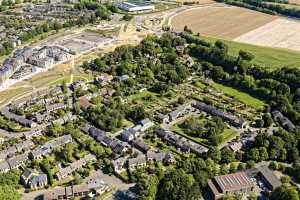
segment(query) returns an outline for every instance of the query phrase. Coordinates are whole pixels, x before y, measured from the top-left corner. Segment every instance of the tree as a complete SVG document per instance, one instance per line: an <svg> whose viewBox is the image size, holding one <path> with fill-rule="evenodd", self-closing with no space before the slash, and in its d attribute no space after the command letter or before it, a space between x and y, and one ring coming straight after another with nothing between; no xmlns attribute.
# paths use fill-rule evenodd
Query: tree
<svg viewBox="0 0 300 200"><path fill-rule="evenodd" d="M211 148L210 150L209 148L208 154L208 158L211 158L213 160L217 163L221 160L221 151L217 148Z"/></svg>
<svg viewBox="0 0 300 200"><path fill-rule="evenodd" d="M74 104L74 109L76 114L79 115L81 111L80 104L81 103L77 102Z"/></svg>
<svg viewBox="0 0 300 200"><path fill-rule="evenodd" d="M230 163L235 161L235 156L234 152L227 148L225 148L221 150L221 156L222 154L221 159L221 163Z"/></svg>
<svg viewBox="0 0 300 200"><path fill-rule="evenodd" d="M281 178L281 182L284 184L286 184L290 183L291 179L289 176L282 176Z"/></svg>
<svg viewBox="0 0 300 200"><path fill-rule="evenodd" d="M254 59L254 55L248 52L241 50L239 52L239 59L246 60L246 61L250 61Z"/></svg>
<svg viewBox="0 0 300 200"><path fill-rule="evenodd" d="M272 194L270 198L270 200L299 200L299 195L296 189L292 188L293 187L282 186L276 189L275 190Z"/></svg>
<svg viewBox="0 0 300 200"><path fill-rule="evenodd" d="M270 113L265 113L262 117L262 118L264 122L263 125L264 123L264 127L270 127L272 125L273 121Z"/></svg>
<svg viewBox="0 0 300 200"><path fill-rule="evenodd" d="M137 185L138 191L137 195L137 199L144 200L155 200L155 197L157 192L157 188L159 181L157 177L158 176L152 175L142 175L142 177L138 179Z"/></svg>
<svg viewBox="0 0 300 200"><path fill-rule="evenodd" d="M258 128L262 128L264 125L264 121L261 119L257 119L256 121L256 125Z"/></svg>
<svg viewBox="0 0 300 200"><path fill-rule="evenodd" d="M176 169L178 170L173 170L168 173L164 177L160 182L157 194L156 199L165 200L194 200L199 199L200 195L199 189L196 184L195 180L192 175L188 174L187 174L181 169Z"/></svg>
<svg viewBox="0 0 300 200"><path fill-rule="evenodd" d="M19 194L13 186L7 185L0 185L0 199L11 200L17 200L21 199L21 194Z"/></svg>
<svg viewBox="0 0 300 200"><path fill-rule="evenodd" d="M48 128L48 132L49 136L58 137L62 132L62 126L59 124L54 124Z"/></svg>
<svg viewBox="0 0 300 200"><path fill-rule="evenodd" d="M269 166L269 168L271 168L273 170L278 170L279 168L278 163L276 161L272 161Z"/></svg>

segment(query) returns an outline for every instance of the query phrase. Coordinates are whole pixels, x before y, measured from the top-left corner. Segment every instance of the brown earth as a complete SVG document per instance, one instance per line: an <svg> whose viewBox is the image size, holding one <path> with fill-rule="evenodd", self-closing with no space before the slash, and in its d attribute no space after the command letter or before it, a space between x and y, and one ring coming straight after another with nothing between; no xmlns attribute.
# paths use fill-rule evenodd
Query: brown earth
<svg viewBox="0 0 300 200"><path fill-rule="evenodd" d="M278 17L242 8L236 7L202 7L204 8L191 9L178 14L171 19L171 25L174 30L179 31L183 30L184 26L187 25L195 33L199 33L203 35L218 37L226 39L233 39L243 34L253 30L266 24L278 18Z"/></svg>
<svg viewBox="0 0 300 200"><path fill-rule="evenodd" d="M290 5L291 4L295 4L300 5L300 0L289 0Z"/></svg>

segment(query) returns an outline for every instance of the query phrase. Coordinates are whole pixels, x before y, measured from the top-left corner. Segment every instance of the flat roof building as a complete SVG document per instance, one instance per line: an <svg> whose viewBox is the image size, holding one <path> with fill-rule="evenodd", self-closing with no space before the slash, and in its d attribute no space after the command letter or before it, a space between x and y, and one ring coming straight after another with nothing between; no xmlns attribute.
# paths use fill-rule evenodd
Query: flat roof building
<svg viewBox="0 0 300 200"><path fill-rule="evenodd" d="M117 3L117 7L122 10L124 10L130 12L146 11L150 11L155 9L155 6L150 4L151 3L141 2L123 2L118 4Z"/></svg>
<svg viewBox="0 0 300 200"><path fill-rule="evenodd" d="M282 184L281 182L268 167L269 166L261 166L257 168L259 169L258 175L263 181L270 190L273 190L281 186Z"/></svg>
<svg viewBox="0 0 300 200"><path fill-rule="evenodd" d="M255 182L251 180L251 178L244 172L239 172L227 175L217 176L212 179L208 181L208 185L211 195L212 199L216 200L224 197L224 195L229 194L235 195L242 194L247 194L253 190L255 186Z"/></svg>

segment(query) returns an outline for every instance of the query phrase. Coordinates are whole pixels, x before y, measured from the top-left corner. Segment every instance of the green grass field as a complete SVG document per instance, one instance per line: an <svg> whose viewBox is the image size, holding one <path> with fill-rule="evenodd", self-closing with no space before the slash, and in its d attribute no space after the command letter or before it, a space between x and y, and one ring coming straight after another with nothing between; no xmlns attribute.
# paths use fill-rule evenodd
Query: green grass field
<svg viewBox="0 0 300 200"><path fill-rule="evenodd" d="M202 145L208 146L207 144L207 140L199 137L193 137L186 134L184 132L178 125L179 124L175 124L171 127L171 131L172 131L184 137ZM228 128L226 128L222 134L223 138L222 142L218 145L218 148L222 148L225 144L229 142L238 136L238 134L235 130Z"/></svg>
<svg viewBox="0 0 300 200"><path fill-rule="evenodd" d="M291 68L295 67L300 68L300 52L276 48L272 48L264 47L253 45L242 43L225 40L221 40L229 46L229 51L230 55L235 56L237 56L239 51L242 49L251 53L255 56L254 63L259 65L263 67L271 68L272 69L286 67L291 67ZM212 42L214 42L219 39L216 38L203 36L202 37Z"/></svg>
<svg viewBox="0 0 300 200"><path fill-rule="evenodd" d="M138 103L143 103L146 108L159 101L159 98L157 96L158 94L151 92L147 91L144 91L140 92L136 94L130 96L127 98L133 102Z"/></svg>
<svg viewBox="0 0 300 200"><path fill-rule="evenodd" d="M178 125L179 124L175 124L171 127L171 131L172 131L178 134L195 142L201 144L205 143L208 140L198 137L193 137L186 134L184 132Z"/></svg>
<svg viewBox="0 0 300 200"><path fill-rule="evenodd" d="M226 128L222 134L223 135L223 139L221 143L222 144L217 145L220 147L221 147L225 144L229 142L238 136L238 134L235 130L228 128Z"/></svg>
<svg viewBox="0 0 300 200"><path fill-rule="evenodd" d="M248 94L240 91L231 87L227 86L217 83L213 83L213 87L221 91L226 94L231 96L245 104L254 108L259 109L264 107L264 105L267 105L264 102Z"/></svg>

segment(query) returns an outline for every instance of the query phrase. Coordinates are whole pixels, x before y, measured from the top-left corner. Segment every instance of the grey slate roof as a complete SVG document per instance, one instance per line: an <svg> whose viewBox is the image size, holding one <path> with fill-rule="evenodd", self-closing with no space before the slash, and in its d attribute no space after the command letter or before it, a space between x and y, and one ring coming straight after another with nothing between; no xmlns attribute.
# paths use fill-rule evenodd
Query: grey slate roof
<svg viewBox="0 0 300 200"><path fill-rule="evenodd" d="M281 186L282 184L281 182L267 166L262 166L258 167L258 169L260 173L265 179L272 188L270 189L274 189Z"/></svg>

